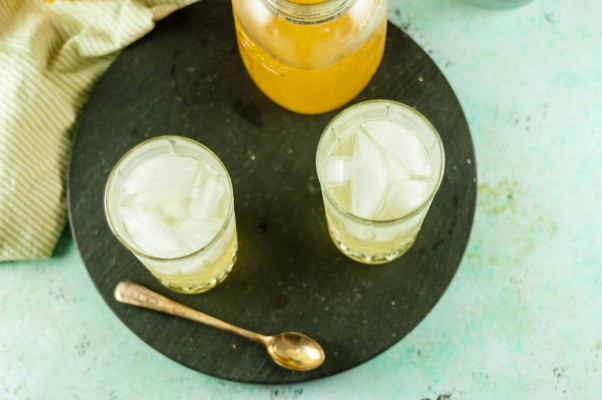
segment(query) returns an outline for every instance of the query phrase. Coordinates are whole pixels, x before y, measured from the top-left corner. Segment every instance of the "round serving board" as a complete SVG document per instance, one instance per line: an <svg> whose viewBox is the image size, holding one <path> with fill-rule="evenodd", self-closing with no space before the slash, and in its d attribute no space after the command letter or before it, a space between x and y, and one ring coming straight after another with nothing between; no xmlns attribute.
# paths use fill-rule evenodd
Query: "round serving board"
<svg viewBox="0 0 602 400"><path fill-rule="evenodd" d="M401 340L424 318L441 297L459 266L470 234L476 198L476 176L474 150L464 113L449 84L430 58L411 39L393 25L389 25L385 55L379 70L368 86L352 103L376 98L391 99L412 105L430 120L443 138L446 154L445 178L414 246L403 258L382 266L368 266L355 263L339 253L328 237L319 183L316 176L315 151L323 128L339 110L316 116L299 115L285 110L268 100L249 79L238 54L230 2L205 0L180 10L158 24L152 32L122 52L94 88L80 120L74 142L68 184L71 225L76 242L92 280L113 312L144 342L175 361L203 373L234 381L271 383L294 382L328 376L363 363ZM112 167L127 150L149 137L172 133L192 138L212 148L230 172L234 189L236 218L240 248L235 269L222 285L204 294L193 296L174 293L161 286L112 235L103 214L103 190ZM136 281L187 305L240 326L266 334L289 330L300 331L320 341L328 358L320 368L310 372L294 372L275 366L260 345L221 331L167 315L118 303L113 298L114 285L124 279Z"/></svg>

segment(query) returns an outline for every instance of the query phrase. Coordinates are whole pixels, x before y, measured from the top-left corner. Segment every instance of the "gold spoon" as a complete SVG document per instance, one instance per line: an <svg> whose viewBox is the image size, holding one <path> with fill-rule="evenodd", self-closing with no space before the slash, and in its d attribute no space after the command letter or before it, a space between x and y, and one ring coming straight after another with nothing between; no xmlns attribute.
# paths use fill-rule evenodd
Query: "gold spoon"
<svg viewBox="0 0 602 400"><path fill-rule="evenodd" d="M270 336L265 336L233 325L220 320L167 298L139 284L129 281L123 281L117 284L114 294L117 301L128 304L166 313L188 319L220 329L239 335L264 345L272 359L280 366L291 370L304 371L315 369L325 361L325 355L323 349L316 341L305 335L295 332L285 332Z"/></svg>

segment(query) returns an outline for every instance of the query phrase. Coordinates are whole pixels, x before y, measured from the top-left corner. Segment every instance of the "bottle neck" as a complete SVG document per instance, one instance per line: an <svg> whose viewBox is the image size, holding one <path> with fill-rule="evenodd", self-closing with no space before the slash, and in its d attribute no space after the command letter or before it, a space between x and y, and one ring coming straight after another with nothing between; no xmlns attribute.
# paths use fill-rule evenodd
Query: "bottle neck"
<svg viewBox="0 0 602 400"><path fill-rule="evenodd" d="M322 23L335 18L347 11L357 0L260 0L268 10L275 15L297 24L313 24Z"/></svg>

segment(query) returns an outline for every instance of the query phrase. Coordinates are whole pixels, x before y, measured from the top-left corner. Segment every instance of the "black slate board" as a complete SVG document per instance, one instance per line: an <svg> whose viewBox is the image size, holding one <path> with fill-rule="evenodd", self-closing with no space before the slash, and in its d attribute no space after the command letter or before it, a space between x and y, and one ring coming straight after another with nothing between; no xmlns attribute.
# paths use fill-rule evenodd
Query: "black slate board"
<svg viewBox="0 0 602 400"><path fill-rule="evenodd" d="M468 125L453 91L433 62L412 40L394 26L389 26L386 51L381 67L367 88L352 103L375 98L393 99L415 106L431 121L443 137L446 153L445 177L415 245L404 257L387 265L370 267L355 263L338 253L328 237L315 165L315 152L322 129L339 110L316 117L293 114L272 103L255 87L245 71L238 54L229 1L204 0L179 11L158 24L154 31L125 50L96 85L82 114L74 141L68 184L71 228L90 276L110 308L142 340L173 360L203 373L235 381L270 383L294 382L328 376L361 364L397 343L423 319L441 297L453 277L464 254L472 224L476 195L475 158ZM232 177L240 248L236 267L223 284L204 295L188 296L170 292L155 281L144 268L112 235L104 219L102 200L105 182L114 164L128 149L145 139L163 134L178 134L196 139L213 149L226 165ZM274 365L261 346L225 332L166 315L117 303L112 296L116 282L125 279L137 281L178 301L248 329L267 334L288 330L301 331L319 340L328 358L320 369L304 373L285 370Z"/></svg>

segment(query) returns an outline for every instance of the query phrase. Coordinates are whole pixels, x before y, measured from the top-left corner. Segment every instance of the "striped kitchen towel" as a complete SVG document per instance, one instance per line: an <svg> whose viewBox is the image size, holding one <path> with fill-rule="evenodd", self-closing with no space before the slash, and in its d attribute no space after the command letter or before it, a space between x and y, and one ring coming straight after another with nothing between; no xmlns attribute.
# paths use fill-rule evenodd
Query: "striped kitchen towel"
<svg viewBox="0 0 602 400"><path fill-rule="evenodd" d="M56 0L52 3L41 0L0 0L0 260L36 259L50 256L65 225L67 216L66 208L65 183L69 152L74 127L79 113L93 83L106 69L121 49L152 30L154 23L177 9L198 0Z"/></svg>

